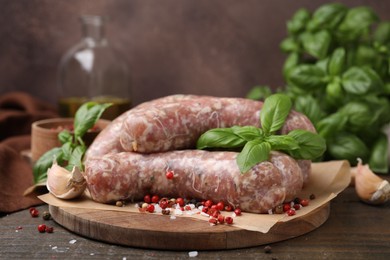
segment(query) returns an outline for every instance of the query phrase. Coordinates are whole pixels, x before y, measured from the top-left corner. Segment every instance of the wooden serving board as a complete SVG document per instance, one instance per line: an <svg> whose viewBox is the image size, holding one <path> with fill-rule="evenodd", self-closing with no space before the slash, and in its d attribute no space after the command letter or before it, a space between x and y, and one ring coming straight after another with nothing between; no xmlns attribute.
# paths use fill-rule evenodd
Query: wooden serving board
<svg viewBox="0 0 390 260"><path fill-rule="evenodd" d="M190 218L178 217L172 221L169 216L161 215L132 213L126 212L76 208L68 208L58 207L50 205L49 209L52 216L55 221L66 228L80 235L97 240L120 245L153 249L180 250L203 250L232 249L263 245L296 237L309 232L317 228L321 225L328 219L330 211L330 203L328 202L322 206L303 216L291 220L287 222L279 222L272 227L268 233L263 233L245 230L233 226L221 225L211 226L205 221Z"/></svg>

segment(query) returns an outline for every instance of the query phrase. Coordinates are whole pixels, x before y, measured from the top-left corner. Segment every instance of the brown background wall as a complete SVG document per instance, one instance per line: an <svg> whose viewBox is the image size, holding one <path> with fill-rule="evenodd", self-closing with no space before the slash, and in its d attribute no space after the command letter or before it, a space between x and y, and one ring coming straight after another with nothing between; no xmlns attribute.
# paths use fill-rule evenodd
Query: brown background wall
<svg viewBox="0 0 390 260"><path fill-rule="evenodd" d="M276 87L283 85L281 67L285 57L279 49L279 44L286 35L285 23L301 6L312 10L328 1L298 0L293 1L271 0L166 0L162 1L150 0L13 0L0 0L0 94L15 90L26 91L44 100L56 103L56 71L61 55L71 46L79 40L81 35L78 17L82 14L103 14L111 17L107 33L112 45L121 51L131 68L133 100L135 104L154 98L175 93L188 93L221 96L244 96L253 85L266 84ZM339 1L349 6L370 5L383 20L390 20L390 1L380 0L345 0Z"/></svg>

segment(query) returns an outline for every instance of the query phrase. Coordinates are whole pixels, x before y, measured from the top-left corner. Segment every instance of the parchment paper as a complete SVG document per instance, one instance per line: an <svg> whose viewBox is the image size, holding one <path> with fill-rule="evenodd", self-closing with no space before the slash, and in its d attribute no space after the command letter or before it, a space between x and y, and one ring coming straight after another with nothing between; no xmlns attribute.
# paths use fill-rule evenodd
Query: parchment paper
<svg viewBox="0 0 390 260"><path fill-rule="evenodd" d="M312 163L312 173L308 184L297 197L304 198L309 198L310 194L315 194L315 199L310 201L309 206L300 209L296 211L297 214L293 216L288 216L285 214L260 214L244 213L240 216L234 217L234 226L243 229L266 233L279 221L285 222L304 215L325 204L335 197L349 185L350 181L350 166L348 162L344 161L335 161L316 163ZM138 208L133 204L128 204L124 207L120 207L98 203L93 201L86 196L73 200L62 200L55 197L49 193L37 197L48 204L59 207L73 207L89 209L96 209L114 211L119 211L132 212L140 214L153 214L151 213L140 213ZM189 217L204 220L207 226L208 217L199 214L189 215L184 212L182 215L176 215L171 213L171 215L178 217ZM223 214L228 217L231 213L227 212ZM153 213L157 215L162 213Z"/></svg>

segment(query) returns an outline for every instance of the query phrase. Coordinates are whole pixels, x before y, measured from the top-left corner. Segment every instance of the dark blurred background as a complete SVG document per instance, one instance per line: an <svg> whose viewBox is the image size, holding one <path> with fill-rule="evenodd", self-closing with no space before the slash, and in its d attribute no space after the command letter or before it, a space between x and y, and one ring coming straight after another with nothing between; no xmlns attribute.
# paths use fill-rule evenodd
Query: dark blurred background
<svg viewBox="0 0 390 260"><path fill-rule="evenodd" d="M220 96L245 96L253 86L262 84L274 87L284 86L281 70L285 57L278 47L286 35L286 22L301 7L312 10L329 1L297 0L293 1L271 0L248 0L244 1L230 0L166 0L162 1L144 0L5 0L0 0L0 94L15 90L25 91L45 101L56 103L56 79L57 67L61 57L69 48L80 40L81 34L79 16L83 14L93 14L108 15L111 19L107 28L107 35L111 44L122 53L131 68L133 103L137 104L158 97L176 93L187 93ZM364 5L372 7L382 20L390 20L390 1L345 0L338 1L350 7Z"/></svg>

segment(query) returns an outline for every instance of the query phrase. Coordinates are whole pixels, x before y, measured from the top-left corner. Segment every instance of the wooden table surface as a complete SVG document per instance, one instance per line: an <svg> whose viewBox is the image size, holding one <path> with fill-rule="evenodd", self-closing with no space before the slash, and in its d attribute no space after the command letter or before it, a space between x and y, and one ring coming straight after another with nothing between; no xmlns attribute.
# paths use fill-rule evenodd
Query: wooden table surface
<svg viewBox="0 0 390 260"><path fill-rule="evenodd" d="M359 201L353 188L349 187L331 202L331 211L329 219L317 229L299 237L271 244L271 253L265 253L265 245L256 247L242 249L218 251L197 251L198 254L196 258L201 259L336 259L390 259L390 203L378 207L365 204ZM96 241L82 237L63 228L51 220L46 221L41 218L32 218L27 209L0 218L0 259L121 259L178 259L189 258L190 251L168 251L125 247ZM37 232L37 226L43 223L54 227L54 233L41 233ZM48 209L47 205L37 207L41 214ZM385 178L390 180L390 176ZM22 229L18 230L19 225Z"/></svg>

